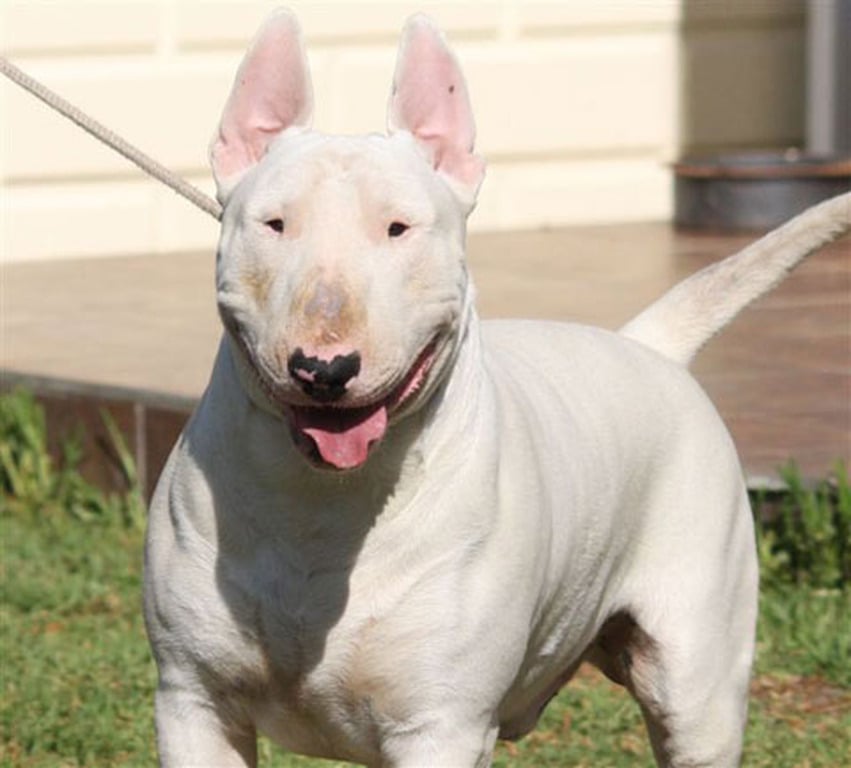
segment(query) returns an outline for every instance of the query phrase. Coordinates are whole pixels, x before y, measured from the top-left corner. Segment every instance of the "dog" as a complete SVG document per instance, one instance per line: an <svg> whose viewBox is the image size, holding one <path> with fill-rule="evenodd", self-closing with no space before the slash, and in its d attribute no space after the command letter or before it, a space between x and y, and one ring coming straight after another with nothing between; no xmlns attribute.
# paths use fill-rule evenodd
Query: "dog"
<svg viewBox="0 0 851 768"><path fill-rule="evenodd" d="M528 321L479 322L464 258L465 226L484 173L464 78L440 32L424 17L411 18L403 32L390 100L387 136L335 137L309 131L313 96L297 21L283 10L267 19L244 57L211 147L211 162L224 211L217 257L217 302L225 330L208 388L167 463L152 501L146 547L144 615L159 674L155 705L158 746L162 766L254 766L258 731L298 753L376 766L488 766L497 738L516 739L531 731L544 707L584 660L594 663L637 698L660 766L733 766L739 762L754 644L758 578L751 513L735 447L714 408L685 366L709 338L806 255L848 229L851 195L823 203L741 252L681 283L617 333L578 325Z"/></svg>

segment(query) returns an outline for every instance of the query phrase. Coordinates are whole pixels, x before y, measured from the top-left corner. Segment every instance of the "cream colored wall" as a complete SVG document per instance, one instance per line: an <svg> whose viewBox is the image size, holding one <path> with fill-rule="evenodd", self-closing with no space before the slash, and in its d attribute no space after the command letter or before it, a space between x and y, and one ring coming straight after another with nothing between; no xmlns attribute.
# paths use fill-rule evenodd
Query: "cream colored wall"
<svg viewBox="0 0 851 768"><path fill-rule="evenodd" d="M489 160L488 176L470 226L475 230L526 228L594 222L663 219L671 215L670 162L684 145L716 146L788 143L801 136L799 51L803 40L803 0L579 0L572 2L313 2L289 0L301 20L308 43L317 101L316 128L327 131L358 132L382 130L398 31L407 15L421 9L433 16L447 32L468 77L479 129L479 147ZM193 2L173 0L110 2L0 0L0 50L18 65L181 174L212 193L205 149L245 44L273 2ZM10 261L214 248L217 224L5 80L0 85L0 176L2 257ZM706 93L690 93L690 79Z"/></svg>

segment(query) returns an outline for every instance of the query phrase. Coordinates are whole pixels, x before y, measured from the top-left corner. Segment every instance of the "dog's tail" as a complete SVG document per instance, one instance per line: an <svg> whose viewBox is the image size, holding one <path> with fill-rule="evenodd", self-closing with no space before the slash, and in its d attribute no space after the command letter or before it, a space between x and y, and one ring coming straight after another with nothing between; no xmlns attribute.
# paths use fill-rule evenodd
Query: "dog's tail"
<svg viewBox="0 0 851 768"><path fill-rule="evenodd" d="M700 349L744 308L779 283L800 261L820 247L839 237L851 228L851 193L846 193L812 207L739 252L700 271L678 284L620 329L620 333L645 345L686 366Z"/></svg>

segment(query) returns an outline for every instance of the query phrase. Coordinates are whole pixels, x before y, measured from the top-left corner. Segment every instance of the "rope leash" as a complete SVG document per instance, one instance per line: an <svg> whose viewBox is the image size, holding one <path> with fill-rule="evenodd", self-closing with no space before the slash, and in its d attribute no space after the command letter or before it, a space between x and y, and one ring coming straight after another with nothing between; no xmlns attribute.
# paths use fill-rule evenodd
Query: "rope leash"
<svg viewBox="0 0 851 768"><path fill-rule="evenodd" d="M177 193L217 220L221 220L222 208L218 202L135 147L106 127L15 66L4 57L0 56L0 72L53 109L132 162L146 173L169 187Z"/></svg>

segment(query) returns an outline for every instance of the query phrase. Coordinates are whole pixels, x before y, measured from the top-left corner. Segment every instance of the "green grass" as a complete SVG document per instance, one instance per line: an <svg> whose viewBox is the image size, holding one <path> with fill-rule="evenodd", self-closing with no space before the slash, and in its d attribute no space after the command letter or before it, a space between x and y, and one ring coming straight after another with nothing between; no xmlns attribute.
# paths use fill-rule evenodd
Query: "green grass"
<svg viewBox="0 0 851 768"><path fill-rule="evenodd" d="M0 397L0 442L2 553L0 564L0 765L27 768L52 766L149 766L155 764L152 717L155 670L145 640L140 607L142 534L137 493L107 496L85 483L74 470L74 449L64 467L48 461L38 411L26 396ZM761 548L775 570L762 595L758 650L744 765L831 768L847 763L848 735L851 731L851 591L838 575L841 565L821 570L834 586L826 587L797 572L784 572L777 559L792 562L796 545L810 553L812 541L781 541L789 532L766 536L770 526L761 533ZM649 766L653 764L638 709L628 695L591 670L583 670L547 709L538 730L517 744L500 744L495 759L496 766ZM336 765L287 755L263 740L260 765L293 768ZM842 549L848 542L826 542L817 545ZM133 486L132 467L127 467L128 486Z"/></svg>

